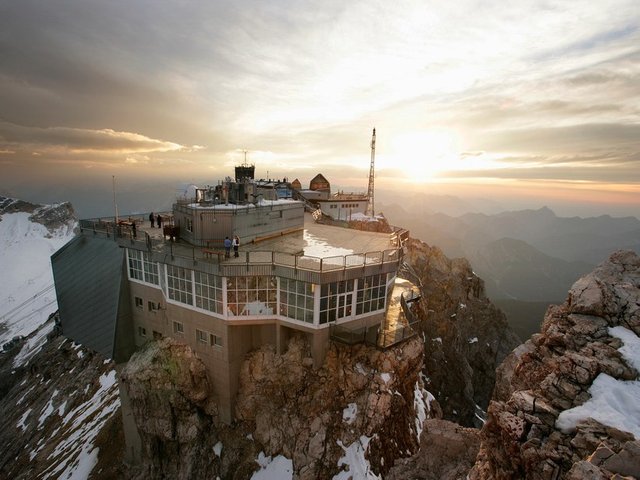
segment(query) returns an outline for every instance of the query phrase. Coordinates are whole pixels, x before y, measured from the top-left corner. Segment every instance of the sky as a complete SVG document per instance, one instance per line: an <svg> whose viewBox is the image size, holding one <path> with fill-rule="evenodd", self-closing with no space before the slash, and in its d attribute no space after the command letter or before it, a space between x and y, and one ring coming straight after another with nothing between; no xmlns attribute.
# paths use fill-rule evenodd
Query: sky
<svg viewBox="0 0 640 480"><path fill-rule="evenodd" d="M71 200L83 214L108 208L115 178L119 202L134 211L156 209L186 183L215 184L247 156L258 177L300 179L304 186L319 171L337 188L367 190L372 128L376 128L376 189L389 195L408 192L486 199L505 209L550 205L562 213L638 215L640 203L640 11L637 0L541 1L325 1L184 1L0 0L0 194L47 202Z"/></svg>

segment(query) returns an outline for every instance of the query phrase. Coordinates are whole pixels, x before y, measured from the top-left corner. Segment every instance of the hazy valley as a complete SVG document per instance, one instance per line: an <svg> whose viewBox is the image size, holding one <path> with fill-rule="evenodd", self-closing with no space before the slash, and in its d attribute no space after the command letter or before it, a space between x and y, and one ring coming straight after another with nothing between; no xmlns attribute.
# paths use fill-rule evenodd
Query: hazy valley
<svg viewBox="0 0 640 480"><path fill-rule="evenodd" d="M634 216L617 218L606 215L586 218L576 217L565 218L557 216L551 209L544 207L534 210L507 211L493 214L475 213L459 214L461 208L474 208L456 197L441 197L425 195L411 197L402 206L396 203L380 204L380 208L392 223L411 225L411 235L431 245L439 246L449 257L463 257L469 260L474 270L485 281L488 297L506 312L510 323L523 339L539 330L541 320L549 304L562 303L570 286L580 277L590 271L616 249L627 249L640 253L640 220ZM487 209L489 204L480 202L478 208ZM433 209L456 213L445 214Z"/></svg>

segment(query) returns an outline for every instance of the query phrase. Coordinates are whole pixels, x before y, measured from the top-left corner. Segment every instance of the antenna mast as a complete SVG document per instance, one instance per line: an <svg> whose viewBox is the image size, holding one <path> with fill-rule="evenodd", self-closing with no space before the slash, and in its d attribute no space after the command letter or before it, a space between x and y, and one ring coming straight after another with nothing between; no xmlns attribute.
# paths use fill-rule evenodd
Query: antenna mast
<svg viewBox="0 0 640 480"><path fill-rule="evenodd" d="M374 206L374 195L375 159L375 154L376 132L374 127L373 131L371 143L371 159L369 177L368 190L367 194L368 198L368 202L365 214L368 216L372 217L375 215Z"/></svg>

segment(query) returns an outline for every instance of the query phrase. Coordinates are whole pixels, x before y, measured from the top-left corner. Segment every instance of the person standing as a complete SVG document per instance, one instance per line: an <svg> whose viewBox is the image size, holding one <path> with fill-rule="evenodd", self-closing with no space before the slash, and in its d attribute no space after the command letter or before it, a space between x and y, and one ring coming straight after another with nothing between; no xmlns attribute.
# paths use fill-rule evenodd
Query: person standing
<svg viewBox="0 0 640 480"><path fill-rule="evenodd" d="M136 239L137 237L137 232L136 223L134 219L131 223L131 226L133 239Z"/></svg>
<svg viewBox="0 0 640 480"><path fill-rule="evenodd" d="M155 217L153 212L152 211L149 215L149 219L151 228L154 228L155 226Z"/></svg>
<svg viewBox="0 0 640 480"><path fill-rule="evenodd" d="M163 220L160 214L158 214L156 218L156 220L158 228L162 228L162 222Z"/></svg>
<svg viewBox="0 0 640 480"><path fill-rule="evenodd" d="M228 238L230 237L226 236L224 241L225 255L226 259L230 257L230 252L232 245L232 241Z"/></svg>
<svg viewBox="0 0 640 480"><path fill-rule="evenodd" d="M239 251L238 253L239 247L239 238L238 236L234 236L233 243L232 242L234 253L234 257L239 257Z"/></svg>

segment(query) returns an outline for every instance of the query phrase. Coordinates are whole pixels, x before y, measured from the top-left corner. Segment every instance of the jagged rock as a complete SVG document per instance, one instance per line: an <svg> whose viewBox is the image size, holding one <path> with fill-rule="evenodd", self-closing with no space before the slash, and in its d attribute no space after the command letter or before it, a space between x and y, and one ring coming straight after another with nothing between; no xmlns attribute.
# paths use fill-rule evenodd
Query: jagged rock
<svg viewBox="0 0 640 480"><path fill-rule="evenodd" d="M394 466L385 477L386 480L402 480L410 478L419 478L425 480L464 480L467 473L473 464L480 444L479 432L475 429L462 427L455 423L444 420L432 419L426 421L420 444L420 452L409 458L397 460Z"/></svg>
<svg viewBox="0 0 640 480"><path fill-rule="evenodd" d="M249 354L242 367L236 414L243 422L254 425L252 435L268 455L281 454L293 459L295 473L302 478L330 478L337 473L337 461L344 453L337 441L347 446L359 440L362 435L370 438L368 458L375 471L382 472L387 470L394 460L417 450L414 402L416 385L421 386L420 374L423 358L423 343L416 337L385 351L362 345L348 346L332 344L324 363L319 369L315 369L310 361L308 345L303 337L296 336L291 339L287 352L279 356L272 348L264 347ZM343 417L343 412L350 404L356 416L347 422Z"/></svg>
<svg viewBox="0 0 640 480"><path fill-rule="evenodd" d="M133 477L153 477L193 478L199 475L215 476L221 472L219 462L213 461L209 454L218 440L215 402L209 395L210 389L204 365L188 346L169 338L149 343L144 348L133 355L121 373L119 385L127 391L137 428L142 440L142 464L131 472Z"/></svg>
<svg viewBox="0 0 640 480"><path fill-rule="evenodd" d="M82 348L62 336L50 333L38 351L29 357L28 363L15 365L16 356L38 335L37 331L20 341L16 349L0 355L0 449L0 479L23 479L60 477L65 470L71 476L75 466L82 460L87 461L88 454L96 446L99 450L95 471L101 470L104 478L119 478L122 474L123 443L117 387L109 382L115 378L114 365L95 353ZM110 438L101 438L98 433L105 424L112 425ZM103 452L110 452L116 460L104 458ZM39 328L49 330L47 323Z"/></svg>
<svg viewBox="0 0 640 480"><path fill-rule="evenodd" d="M640 308L640 258L632 252L615 252L608 260L574 284L564 305L549 308L542 326L542 331L513 352L500 367L494 397L488 409L488 419L481 433L482 442L476 463L468 476L470 480L497 478L540 479L600 479L640 475L640 445L633 435L590 419L579 422L574 431L561 431L555 424L560 411L580 405L590 398L589 387L601 372L620 380L638 379L638 373L620 354L621 341L610 336L608 328L622 325L639 334L637 327Z"/></svg>
<svg viewBox="0 0 640 480"><path fill-rule="evenodd" d="M604 460L602 465L605 469L619 474L625 476L640 478L640 441L629 441L623 445L619 453L613 454Z"/></svg>
<svg viewBox="0 0 640 480"><path fill-rule="evenodd" d="M236 407L237 423L225 426L217 420L214 396L209 395L210 389L203 365L189 347L169 339L151 343L133 356L122 373L122 384L127 390L143 445L143 462L129 472L132 478L249 478L258 467L254 460L261 451L268 455L282 455L293 460L296 478L331 478L339 471L338 459L345 454L340 445L348 446L365 436L369 438L366 454L374 471L385 472L396 459L416 452L418 447L416 401L416 389L422 391L421 371L424 351L421 340L415 337L384 351L364 345L332 345L322 366L316 369L311 360L309 346L304 336L293 336L285 353L279 354L269 345L248 354L241 368ZM220 456L210 455L218 441L223 446ZM343 415L347 407L353 412L347 420Z"/></svg>
<svg viewBox="0 0 640 480"><path fill-rule="evenodd" d="M421 288L422 298L418 304L418 316L422 319L421 326L425 342L425 370L427 388L436 398L443 409L445 418L467 426L479 426L478 409L486 409L494 387L496 366L521 342L508 325L504 314L486 298L483 281L473 272L467 259L449 259L436 247L432 247L411 238L407 244L407 251L402 275L412 281Z"/></svg>

